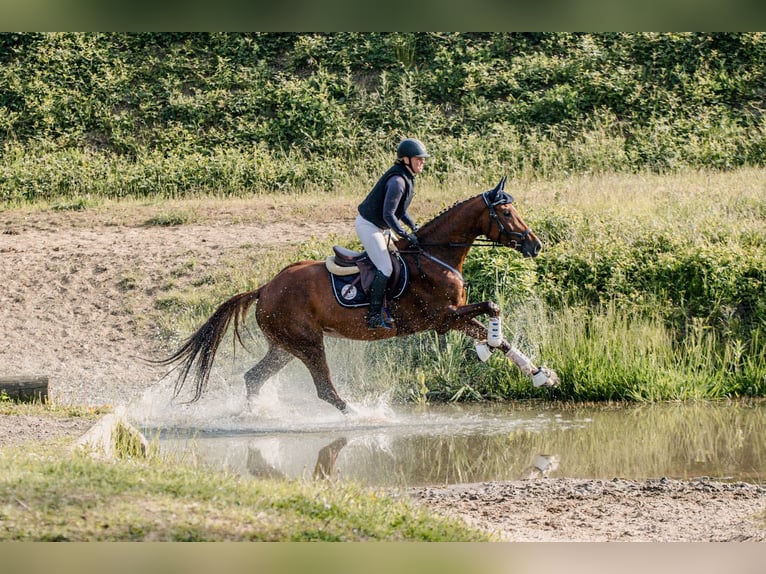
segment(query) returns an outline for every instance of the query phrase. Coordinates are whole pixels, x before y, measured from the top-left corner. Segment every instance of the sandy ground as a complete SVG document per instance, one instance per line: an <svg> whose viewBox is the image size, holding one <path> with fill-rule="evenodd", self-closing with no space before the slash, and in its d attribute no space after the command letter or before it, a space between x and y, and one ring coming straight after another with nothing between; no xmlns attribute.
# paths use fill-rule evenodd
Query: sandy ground
<svg viewBox="0 0 766 574"><path fill-rule="evenodd" d="M446 514L464 519L467 523L493 533L502 541L527 542L639 542L766 541L763 513L766 506L766 490L763 486L743 483L719 483L704 478L690 481L680 481L663 478L639 482L621 479L609 481L557 478L543 479L410 490L411 497L423 504Z"/></svg>
<svg viewBox="0 0 766 574"><path fill-rule="evenodd" d="M81 211L17 210L0 212L0 321L4 328L0 343L0 375L48 375L50 398L60 403L97 406L124 404L139 396L165 372L141 359L165 356L147 318L160 288L174 269L193 259L201 272L213 267L227 251L253 245L278 247L305 238L349 233L353 228L353 206L311 212L311 218L258 201L197 202L190 204L162 205L114 205ZM413 500L495 534L498 539L512 541L765 541L764 516L766 489L761 485L716 483L708 480L594 481L538 478L521 481L414 489L407 493ZM78 436L87 429L88 421L21 416L0 416L0 446L62 436ZM196 214L187 225L168 227L144 224L151 218L171 208ZM337 212L348 214L338 221Z"/></svg>

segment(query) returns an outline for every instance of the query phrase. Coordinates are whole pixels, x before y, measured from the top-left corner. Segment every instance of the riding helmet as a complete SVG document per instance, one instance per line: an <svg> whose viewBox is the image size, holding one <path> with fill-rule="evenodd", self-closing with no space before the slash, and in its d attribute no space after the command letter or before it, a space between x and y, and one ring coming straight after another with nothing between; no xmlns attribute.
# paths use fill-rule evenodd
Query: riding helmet
<svg viewBox="0 0 766 574"><path fill-rule="evenodd" d="M427 152L424 144L420 140L413 138L407 138L400 142L397 148L397 158L410 157L426 158L431 156Z"/></svg>

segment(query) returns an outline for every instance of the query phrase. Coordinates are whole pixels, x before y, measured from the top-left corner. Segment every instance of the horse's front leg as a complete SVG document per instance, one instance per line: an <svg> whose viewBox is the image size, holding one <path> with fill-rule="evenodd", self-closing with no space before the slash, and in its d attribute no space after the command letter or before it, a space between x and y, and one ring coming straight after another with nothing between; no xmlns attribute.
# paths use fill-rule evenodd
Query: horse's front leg
<svg viewBox="0 0 766 574"><path fill-rule="evenodd" d="M449 307L447 311L446 321L444 321L444 328L442 332L455 329L459 330L474 338L486 338L487 331L485 327L478 321L475 318L481 315L488 315L491 317L500 317L500 307L495 303L491 301L486 301L479 303L471 304L457 307L453 306Z"/></svg>
<svg viewBox="0 0 766 574"><path fill-rule="evenodd" d="M482 361L486 361L492 355L492 349L486 343L488 332L487 327L469 314L475 313L474 317L480 314L488 314L492 317L497 317L501 314L499 307L490 301L473 305L469 305L456 309L456 316L460 316L464 321L455 328L476 341L476 350L479 357ZM535 365L530 358L503 338L498 347L522 372L532 380L534 386L557 386L561 383L556 373L547 367ZM488 309L482 311L478 309Z"/></svg>

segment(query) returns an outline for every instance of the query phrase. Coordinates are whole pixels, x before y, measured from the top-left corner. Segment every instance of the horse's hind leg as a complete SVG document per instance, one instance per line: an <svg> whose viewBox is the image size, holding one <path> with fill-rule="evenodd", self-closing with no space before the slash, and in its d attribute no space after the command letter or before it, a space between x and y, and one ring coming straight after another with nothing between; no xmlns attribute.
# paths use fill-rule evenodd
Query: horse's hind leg
<svg viewBox="0 0 766 574"><path fill-rule="evenodd" d="M256 396L265 382L290 362L295 357L287 352L274 346L270 346L265 356L252 368L246 372L244 377L247 389L248 398L252 398Z"/></svg>
<svg viewBox="0 0 766 574"><path fill-rule="evenodd" d="M347 413L347 404L338 394L332 381L329 368L326 359L323 341L321 340L303 344L293 350L294 354L306 365L312 377L319 398L334 406L342 412Z"/></svg>

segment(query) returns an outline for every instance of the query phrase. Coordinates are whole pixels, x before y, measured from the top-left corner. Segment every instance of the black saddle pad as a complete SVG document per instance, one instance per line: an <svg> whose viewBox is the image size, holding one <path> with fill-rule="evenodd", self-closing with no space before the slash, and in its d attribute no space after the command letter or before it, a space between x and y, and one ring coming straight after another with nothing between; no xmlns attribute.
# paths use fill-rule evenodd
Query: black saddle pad
<svg viewBox="0 0 766 574"><path fill-rule="evenodd" d="M342 276L330 275L333 292L337 301L341 306L350 308L368 306L369 302L368 294L362 290L359 272L352 275ZM389 298L395 299L401 296L404 292L409 282L409 272L407 266L397 253L401 266L401 271L398 282L393 288L389 286L387 293Z"/></svg>

